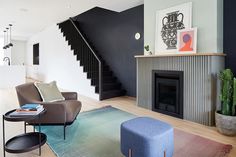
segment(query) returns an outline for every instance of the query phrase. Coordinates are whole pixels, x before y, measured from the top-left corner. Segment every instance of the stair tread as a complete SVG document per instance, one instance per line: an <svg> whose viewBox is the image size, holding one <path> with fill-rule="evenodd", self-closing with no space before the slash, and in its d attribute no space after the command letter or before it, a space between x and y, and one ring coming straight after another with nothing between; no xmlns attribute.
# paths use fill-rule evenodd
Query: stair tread
<svg viewBox="0 0 236 157"><path fill-rule="evenodd" d="M103 76L103 79L118 79L114 76L110 75L106 76ZM90 78L90 79L95 80L100 79L98 78L92 77L94 78Z"/></svg>
<svg viewBox="0 0 236 157"><path fill-rule="evenodd" d="M107 89L109 90L103 90L103 92L102 90L103 94L111 93L124 92L126 91L120 87L119 88L111 89L112 90ZM96 91L96 93L99 93L99 91ZM96 86L95 85L95 87L96 87Z"/></svg>
<svg viewBox="0 0 236 157"><path fill-rule="evenodd" d="M107 83L103 83L103 85L115 85L119 84L120 86L121 82L120 84L117 80L117 82Z"/></svg>
<svg viewBox="0 0 236 157"><path fill-rule="evenodd" d="M105 91L117 90L120 90L121 88L121 82L120 84L117 80L116 82L108 83L103 83L102 90L102 91L106 92ZM97 85L95 85L95 92L98 93L99 91L99 86Z"/></svg>
<svg viewBox="0 0 236 157"><path fill-rule="evenodd" d="M118 90L114 90L106 91L102 92L102 99L107 99L115 97L117 97L125 95L126 91L122 89Z"/></svg>
<svg viewBox="0 0 236 157"><path fill-rule="evenodd" d="M115 92L126 91L123 89L119 89L115 90L111 90L105 91L102 93L108 93Z"/></svg>

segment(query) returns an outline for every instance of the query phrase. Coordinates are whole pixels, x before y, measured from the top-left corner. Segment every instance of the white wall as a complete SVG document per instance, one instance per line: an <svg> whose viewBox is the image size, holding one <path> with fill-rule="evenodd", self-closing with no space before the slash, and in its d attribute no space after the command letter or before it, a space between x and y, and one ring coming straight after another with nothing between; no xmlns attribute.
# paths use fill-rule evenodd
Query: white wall
<svg viewBox="0 0 236 157"><path fill-rule="evenodd" d="M197 44L198 52L223 52L223 0L144 0L144 41L145 45L150 44L150 49L153 53L155 48L156 13L159 10L165 9L171 7L184 3L189 2L193 2L192 27L198 27L198 39Z"/></svg>
<svg viewBox="0 0 236 157"><path fill-rule="evenodd" d="M66 90L75 91L81 94L98 100L98 94L95 94L95 88L89 84L91 84L89 79L87 79L87 74L83 72L83 67L79 67L79 63L68 45L68 43L63 36L63 35L56 24L49 27L43 31L35 35L28 40L27 45L26 63L27 67L27 76L44 82L48 82L54 80L56 80L59 87ZM39 43L39 66L33 65L33 44Z"/></svg>
<svg viewBox="0 0 236 157"><path fill-rule="evenodd" d="M224 1L222 0L217 0L217 51L219 52L223 52L223 14L224 16L223 9Z"/></svg>
<svg viewBox="0 0 236 157"><path fill-rule="evenodd" d="M15 88L15 86L17 86L26 82L25 71L25 66L16 66L10 65L12 66L0 66L0 74L5 74L0 77L0 89L11 88Z"/></svg>
<svg viewBox="0 0 236 157"><path fill-rule="evenodd" d="M26 41L14 40L12 40L13 46L11 50L11 64L14 65L23 65L25 61L26 45Z"/></svg>
<svg viewBox="0 0 236 157"><path fill-rule="evenodd" d="M3 65L4 49L3 51L4 41L4 40L1 36L0 38L0 65Z"/></svg>

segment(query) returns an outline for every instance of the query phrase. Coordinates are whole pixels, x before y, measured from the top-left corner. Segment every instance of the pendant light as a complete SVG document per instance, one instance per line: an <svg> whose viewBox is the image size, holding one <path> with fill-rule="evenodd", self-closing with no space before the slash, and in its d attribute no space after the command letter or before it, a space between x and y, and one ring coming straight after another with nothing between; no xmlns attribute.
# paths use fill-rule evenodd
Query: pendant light
<svg viewBox="0 0 236 157"><path fill-rule="evenodd" d="M8 46L11 47L13 47L13 44L11 42L11 30L12 24L9 24L9 42Z"/></svg>
<svg viewBox="0 0 236 157"><path fill-rule="evenodd" d="M3 33L4 31L4 46L3 48L5 51L6 47L6 31L4 29Z"/></svg>
<svg viewBox="0 0 236 157"><path fill-rule="evenodd" d="M7 33L6 38L6 46L4 47L9 48L9 45L7 44L8 42L8 32L9 28L7 26L6 31L7 29L6 33L7 31L6 35Z"/></svg>
<svg viewBox="0 0 236 157"><path fill-rule="evenodd" d="M4 33L4 45L3 49L7 49L8 48L13 47L13 42L12 44L11 39L12 31L11 33L12 29L12 24L9 24L9 27L5 28L7 29L3 31Z"/></svg>

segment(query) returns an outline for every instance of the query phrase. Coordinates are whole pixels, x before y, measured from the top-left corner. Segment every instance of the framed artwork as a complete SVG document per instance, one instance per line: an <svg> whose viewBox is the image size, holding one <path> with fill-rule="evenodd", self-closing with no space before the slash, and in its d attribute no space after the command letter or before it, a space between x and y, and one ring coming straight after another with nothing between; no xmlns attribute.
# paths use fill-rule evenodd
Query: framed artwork
<svg viewBox="0 0 236 157"><path fill-rule="evenodd" d="M177 44L178 50L178 52L183 53L195 53L197 52L196 48L197 50L197 28L192 28L190 29L178 30L178 34L177 36L178 40Z"/></svg>
<svg viewBox="0 0 236 157"><path fill-rule="evenodd" d="M163 53L176 53L177 51L177 31L180 30L184 29L188 29L192 27L192 2L188 2L190 3L185 3L180 5L169 8L163 10L157 11L156 20L156 35L155 50L158 54Z"/></svg>

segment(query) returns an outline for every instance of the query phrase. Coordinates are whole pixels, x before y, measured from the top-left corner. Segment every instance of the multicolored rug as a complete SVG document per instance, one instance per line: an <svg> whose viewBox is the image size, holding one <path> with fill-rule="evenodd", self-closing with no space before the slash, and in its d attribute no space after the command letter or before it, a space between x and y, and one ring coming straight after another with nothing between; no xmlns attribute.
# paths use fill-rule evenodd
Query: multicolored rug
<svg viewBox="0 0 236 157"><path fill-rule="evenodd" d="M86 112L80 113L76 121L70 126L66 127L66 140L63 140L63 127L59 126L42 126L42 132L46 133L48 137L48 144L58 157L123 157L120 151L120 124L125 121L137 117L131 114L112 107L106 107ZM175 129L174 136L175 144L175 148L174 157L225 157L231 150L232 146L223 144L209 140L196 135L191 134Z"/></svg>

